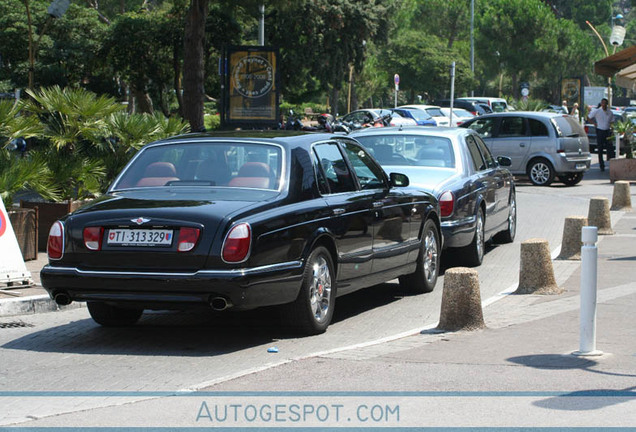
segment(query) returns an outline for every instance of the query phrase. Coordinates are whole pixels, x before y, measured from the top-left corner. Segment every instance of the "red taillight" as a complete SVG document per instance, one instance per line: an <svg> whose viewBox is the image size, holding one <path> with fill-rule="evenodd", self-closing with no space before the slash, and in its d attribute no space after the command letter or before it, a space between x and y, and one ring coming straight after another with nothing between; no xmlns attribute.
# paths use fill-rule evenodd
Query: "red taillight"
<svg viewBox="0 0 636 432"><path fill-rule="evenodd" d="M237 262L241 262L245 260L250 250L251 242L251 229L249 224L245 223L241 223L233 227L228 234L224 242L222 250L222 259L226 262L234 263Z"/></svg>
<svg viewBox="0 0 636 432"><path fill-rule="evenodd" d="M47 246L47 254L49 258L56 260L61 258L63 254L64 246L64 225L60 221L56 221L51 227L49 234Z"/></svg>
<svg viewBox="0 0 636 432"><path fill-rule="evenodd" d="M97 251L101 250L104 227L85 227L83 233L83 238L86 248L93 251Z"/></svg>
<svg viewBox="0 0 636 432"><path fill-rule="evenodd" d="M441 215L442 217L446 217L451 215L453 211L454 207L454 196L451 191L446 191L440 196L439 200Z"/></svg>
<svg viewBox="0 0 636 432"><path fill-rule="evenodd" d="M177 248L178 252L186 252L192 250L195 246L197 242L200 232L199 228L182 227L179 231L179 238Z"/></svg>
<svg viewBox="0 0 636 432"><path fill-rule="evenodd" d="M587 126L584 126L585 133L588 134L589 134L589 126L585 125Z"/></svg>

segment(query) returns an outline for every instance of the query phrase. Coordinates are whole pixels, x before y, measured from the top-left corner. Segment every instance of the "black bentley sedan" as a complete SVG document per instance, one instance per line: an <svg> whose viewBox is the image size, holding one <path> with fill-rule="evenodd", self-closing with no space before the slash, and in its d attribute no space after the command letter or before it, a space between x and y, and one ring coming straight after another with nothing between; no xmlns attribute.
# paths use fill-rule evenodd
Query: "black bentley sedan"
<svg viewBox="0 0 636 432"><path fill-rule="evenodd" d="M430 192L439 199L444 248L454 253L468 266L477 266L482 263L486 241L493 240L505 243L513 241L516 233L517 208L514 178L506 168L512 162L506 157L494 158L477 132L464 129L438 127L434 128L392 128L370 129L355 132L349 135L362 143L374 156L386 170L403 172L409 177L411 186Z"/></svg>
<svg viewBox="0 0 636 432"><path fill-rule="evenodd" d="M358 142L340 135L275 132L212 134L190 134L152 143L142 148L119 175L104 196L60 220L51 227L47 251L50 263L41 270L41 283L58 304L85 300L92 318L104 327L135 324L145 309L182 309L202 306L218 310L280 305L291 324L307 335L325 331L332 319L336 297L398 277L402 287L425 293L434 289L438 274L441 244L438 200L428 193L410 193L405 174L387 174Z"/></svg>

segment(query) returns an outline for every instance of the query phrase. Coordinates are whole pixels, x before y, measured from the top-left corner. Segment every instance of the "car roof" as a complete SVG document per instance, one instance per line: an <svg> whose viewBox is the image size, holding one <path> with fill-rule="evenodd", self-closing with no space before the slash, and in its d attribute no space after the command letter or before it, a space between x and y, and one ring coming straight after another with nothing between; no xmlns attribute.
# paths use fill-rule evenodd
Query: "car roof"
<svg viewBox="0 0 636 432"><path fill-rule="evenodd" d="M307 145L314 142L344 137L340 134L319 133L304 131L274 130L261 131L247 130L233 130L231 131L221 131L192 133L175 136L150 143L147 145L177 144L175 143L195 143L217 141L245 141L256 142L266 144L279 144L290 148Z"/></svg>
<svg viewBox="0 0 636 432"><path fill-rule="evenodd" d="M480 119L496 117L511 117L519 116L531 118L544 118L548 119L556 117L562 117L567 116L567 114L550 112L538 111L513 111L511 112L506 112L490 113L482 115L475 117L475 119Z"/></svg>
<svg viewBox="0 0 636 432"><path fill-rule="evenodd" d="M453 107L453 112L467 113L471 115L473 114L463 108L457 107ZM451 107L441 107L442 112L445 112L445 110L449 112L450 112Z"/></svg>
<svg viewBox="0 0 636 432"><path fill-rule="evenodd" d="M436 108L440 108L440 107L436 105L418 104L410 104L406 105L403 105L396 108L414 108L419 109Z"/></svg>
<svg viewBox="0 0 636 432"><path fill-rule="evenodd" d="M479 97L476 96L472 97L463 97L457 98L457 100L474 101L490 101L505 102L507 103L506 99L502 98L494 97Z"/></svg>
<svg viewBox="0 0 636 432"><path fill-rule="evenodd" d="M469 134L475 134L477 133L470 129L451 127L440 127L404 126L406 127L394 127L372 128L361 129L351 132L348 136L353 138L372 135L393 135L397 133L402 134L443 137L452 138L462 136Z"/></svg>

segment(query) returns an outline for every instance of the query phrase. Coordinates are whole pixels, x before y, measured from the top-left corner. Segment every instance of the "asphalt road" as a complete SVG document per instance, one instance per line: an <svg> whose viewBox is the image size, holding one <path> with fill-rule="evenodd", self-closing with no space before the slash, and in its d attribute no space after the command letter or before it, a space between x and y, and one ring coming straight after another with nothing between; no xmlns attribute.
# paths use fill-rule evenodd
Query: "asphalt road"
<svg viewBox="0 0 636 432"><path fill-rule="evenodd" d="M440 308L443 276L432 294L411 295L401 291L397 282L387 283L338 299L334 322L325 334L312 337L298 338L288 333L281 327L275 310L260 310L242 313L219 314L147 312L137 326L125 329L102 329L91 320L85 308L53 313L16 317L11 320L15 326L0 329L0 390L0 425L47 426L59 423L63 413L79 412L76 416L90 418L92 410L125 404L128 411L133 410L137 402L185 390L197 390L278 365L329 353L344 352L413 334L437 324ZM490 246L479 271L482 300L495 299L498 293L515 287L518 280L520 243L529 238L548 239L552 251L559 247L562 238L564 219L568 216L587 216L589 198L596 195L611 198L612 185L595 170L579 186L567 188L559 184L546 188L535 187L524 181L517 184L518 214L517 238L513 244ZM40 392L66 392L63 397L51 397ZM445 256L445 267L452 266L452 256ZM267 352L275 346L279 353ZM566 264L560 271L569 271Z"/></svg>

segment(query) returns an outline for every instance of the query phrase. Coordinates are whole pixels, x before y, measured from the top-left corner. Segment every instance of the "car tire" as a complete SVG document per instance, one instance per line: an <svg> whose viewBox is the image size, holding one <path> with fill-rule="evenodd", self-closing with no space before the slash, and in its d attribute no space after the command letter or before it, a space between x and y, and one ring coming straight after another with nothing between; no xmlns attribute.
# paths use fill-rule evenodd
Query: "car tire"
<svg viewBox="0 0 636 432"><path fill-rule="evenodd" d="M297 299L292 303L283 306L284 320L293 328L304 335L313 335L325 332L333 317L336 295L336 276L332 257L329 251L323 246L318 246L310 253L305 266L301 288Z"/></svg>
<svg viewBox="0 0 636 432"><path fill-rule="evenodd" d="M583 173L581 172L576 172L572 173L567 173L559 176L559 180L565 184L567 186L573 186L581 182L581 181L583 177Z"/></svg>
<svg viewBox="0 0 636 432"><path fill-rule="evenodd" d="M420 249L417 260L417 266L415 272L398 278L401 287L406 290L417 293L425 293L432 292L435 287L439 273L440 255L440 234L435 223L429 219L424 224L422 231L422 240Z"/></svg>
<svg viewBox="0 0 636 432"><path fill-rule="evenodd" d="M515 190L511 191L511 196L509 206L509 211L508 222L506 230L500 232L496 234L493 238L494 241L501 244L513 242L516 234L517 217L516 196Z"/></svg>
<svg viewBox="0 0 636 432"><path fill-rule="evenodd" d="M126 326L134 324L138 321L143 313L143 309L135 308L124 308L115 306L102 302L95 302L89 301L87 304L88 311L94 321L103 326L108 327L113 327Z"/></svg>
<svg viewBox="0 0 636 432"><path fill-rule="evenodd" d="M549 161L543 158L532 159L527 168L527 174L530 180L534 185L539 186L549 186L553 182L555 174L554 169Z"/></svg>
<svg viewBox="0 0 636 432"><path fill-rule="evenodd" d="M480 206L477 213L475 233L472 242L462 250L462 255L464 258L465 265L472 267L480 266L482 264L485 251L485 220L482 208Z"/></svg>

